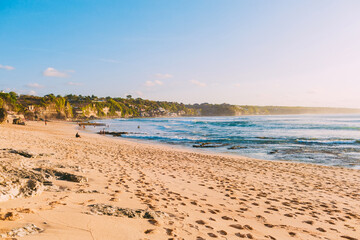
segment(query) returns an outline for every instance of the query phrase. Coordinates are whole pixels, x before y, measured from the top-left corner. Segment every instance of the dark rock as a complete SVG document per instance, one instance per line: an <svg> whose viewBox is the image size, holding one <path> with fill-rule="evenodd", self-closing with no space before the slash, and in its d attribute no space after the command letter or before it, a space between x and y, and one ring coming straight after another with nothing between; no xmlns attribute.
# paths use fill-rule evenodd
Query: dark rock
<svg viewBox="0 0 360 240"><path fill-rule="evenodd" d="M248 147L243 146L235 145L237 146L232 146L228 148L230 150L243 149Z"/></svg>
<svg viewBox="0 0 360 240"><path fill-rule="evenodd" d="M103 131L99 131L98 134L111 135L115 137L118 136L122 136L124 134L130 134L127 132L115 132Z"/></svg>
<svg viewBox="0 0 360 240"><path fill-rule="evenodd" d="M9 231L4 233L0 233L0 238L8 238L19 237L23 237L27 235L35 234L43 231L44 230L40 228L33 224L28 224L23 227L15 228Z"/></svg>
<svg viewBox="0 0 360 240"><path fill-rule="evenodd" d="M87 182L87 178L83 176L77 175L70 173L65 172L56 170L55 169L45 168L36 168L33 170L41 172L45 178L49 178L54 177L58 180L62 180L67 181L80 183Z"/></svg>
<svg viewBox="0 0 360 240"><path fill-rule="evenodd" d="M90 212L94 214L101 215L113 216L118 217L139 218L148 219L153 219L161 214L160 212L151 211L151 212L146 210L138 209L122 208L110 205L102 204L94 204L87 206L90 208Z"/></svg>
<svg viewBox="0 0 360 240"><path fill-rule="evenodd" d="M194 148L214 148L221 147L229 145L229 144L216 143L204 142L205 143L201 143L193 145Z"/></svg>
<svg viewBox="0 0 360 240"><path fill-rule="evenodd" d="M13 124L21 125L25 125L25 121L24 123L20 118L15 118L17 119L13 119Z"/></svg>
<svg viewBox="0 0 360 240"><path fill-rule="evenodd" d="M277 150L273 150L268 153L270 154L274 154L280 152Z"/></svg>
<svg viewBox="0 0 360 240"><path fill-rule="evenodd" d="M26 182L26 185L21 188L20 187L20 192L22 196L27 197L33 196L39 192L41 192L43 188L43 184L41 182L34 180L31 179Z"/></svg>
<svg viewBox="0 0 360 240"><path fill-rule="evenodd" d="M25 151L22 151L14 150L13 149L8 152L12 153L17 154L27 158L31 158L35 156L34 155L29 153Z"/></svg>

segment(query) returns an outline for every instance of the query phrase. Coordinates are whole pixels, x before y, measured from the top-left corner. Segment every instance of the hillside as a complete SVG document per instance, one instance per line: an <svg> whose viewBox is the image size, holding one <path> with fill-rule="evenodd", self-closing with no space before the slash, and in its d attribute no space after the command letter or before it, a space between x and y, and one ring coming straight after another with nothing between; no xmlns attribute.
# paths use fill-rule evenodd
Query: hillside
<svg viewBox="0 0 360 240"><path fill-rule="evenodd" d="M348 108L337 108L315 107L299 107L277 106L257 106L241 105L219 104L212 104L204 103L202 104L187 105L187 107L197 110L201 116L228 116L251 115L275 115L298 114L349 114L360 113L360 109Z"/></svg>
<svg viewBox="0 0 360 240"><path fill-rule="evenodd" d="M120 118L143 117L166 117L189 116L228 116L251 115L269 115L292 114L311 114L360 113L360 109L340 108L299 107L267 106L253 106L241 105L219 104L210 104L206 103L200 104L185 105L181 103L162 101L154 101L138 98L134 99L130 95L125 98L119 98L88 96L75 95L57 96L50 94L42 97L25 95L18 95L14 92L8 93L0 93L0 107L2 114L0 114L0 122L6 118L5 114L19 114L30 120L43 119L79 120L101 118Z"/></svg>
<svg viewBox="0 0 360 240"><path fill-rule="evenodd" d="M0 93L0 107L11 113L20 114L24 115L26 119L77 119L112 118L148 117L160 117L167 116L171 117L178 116L192 116L196 114L194 109L187 108L184 104L174 102L156 101L145 100L140 98L133 99L130 95L126 98L110 98L112 97L100 98L94 96L68 95L64 96L50 94L42 97L23 95L18 96L15 92L8 93Z"/></svg>

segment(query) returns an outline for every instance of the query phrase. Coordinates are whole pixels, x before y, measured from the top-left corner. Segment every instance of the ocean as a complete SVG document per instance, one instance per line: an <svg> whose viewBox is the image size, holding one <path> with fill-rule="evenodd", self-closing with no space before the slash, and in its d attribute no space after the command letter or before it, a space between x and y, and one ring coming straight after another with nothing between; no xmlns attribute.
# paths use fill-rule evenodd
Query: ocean
<svg viewBox="0 0 360 240"><path fill-rule="evenodd" d="M284 160L333 166L339 166L360 169L360 115L280 115L276 116L248 116L226 117L191 117L169 118L109 119L96 121L107 124L106 131L120 131L129 132L124 138L152 141L223 153L228 153L266 160ZM91 131L100 131L99 126Z"/></svg>

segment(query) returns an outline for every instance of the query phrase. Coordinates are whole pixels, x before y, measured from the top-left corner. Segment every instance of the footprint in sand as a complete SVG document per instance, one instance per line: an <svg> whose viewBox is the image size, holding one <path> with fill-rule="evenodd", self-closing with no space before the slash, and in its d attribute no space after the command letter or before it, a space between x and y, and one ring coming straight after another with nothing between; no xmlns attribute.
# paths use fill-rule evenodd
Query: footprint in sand
<svg viewBox="0 0 360 240"><path fill-rule="evenodd" d="M152 219L148 220L149 223L155 226L159 226L160 225L158 221L154 219Z"/></svg>
<svg viewBox="0 0 360 240"><path fill-rule="evenodd" d="M227 216L222 216L221 218L224 220L233 220L233 219Z"/></svg>
<svg viewBox="0 0 360 240"><path fill-rule="evenodd" d="M227 235L227 232L223 230L221 230L217 232L221 235L225 235L223 236Z"/></svg>
<svg viewBox="0 0 360 240"><path fill-rule="evenodd" d="M216 234L212 233L208 233L209 236L213 238L217 238L218 236Z"/></svg>
<svg viewBox="0 0 360 240"><path fill-rule="evenodd" d="M239 224L232 224L228 226L235 228L236 229L237 229L241 230L245 228L241 225Z"/></svg>
<svg viewBox="0 0 360 240"><path fill-rule="evenodd" d="M149 234L154 233L155 229L146 229L148 230L144 231L145 234Z"/></svg>
<svg viewBox="0 0 360 240"><path fill-rule="evenodd" d="M206 222L202 220L198 220L194 222L198 223L196 224L204 225L205 223Z"/></svg>

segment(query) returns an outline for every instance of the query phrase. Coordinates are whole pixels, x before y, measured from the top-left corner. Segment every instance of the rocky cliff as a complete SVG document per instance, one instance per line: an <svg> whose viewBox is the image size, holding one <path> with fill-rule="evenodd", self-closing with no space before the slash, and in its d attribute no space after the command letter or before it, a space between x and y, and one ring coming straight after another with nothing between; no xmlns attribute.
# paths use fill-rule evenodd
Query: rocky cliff
<svg viewBox="0 0 360 240"><path fill-rule="evenodd" d="M43 97L39 97L31 96L1 93L0 95L1 103L1 108L8 114L11 119L19 117L19 113L29 120L48 119L75 120L102 118L120 118L143 117L170 117L194 115L194 110L186 108L184 104L169 102L151 101L138 98L137 99L127 98L108 98L86 97L73 95L69 95L64 97L60 96L55 96L51 94Z"/></svg>
<svg viewBox="0 0 360 240"><path fill-rule="evenodd" d="M206 103L200 104L185 105L181 103L161 101L152 101L139 98L133 99L130 95L126 98L113 98L109 97L103 98L99 98L95 96L67 95L63 97L51 94L41 97L23 95L19 96L13 92L8 93L0 93L0 122L5 119L7 114L9 120L16 118L23 117L29 120L47 119L77 120L103 118L120 118L143 117L167 117L190 116L228 116L251 115L270 115L293 114L331 114L340 113L344 114L355 113L360 113L360 109L338 108L304 107L263 106L234 105L226 104L210 104Z"/></svg>

